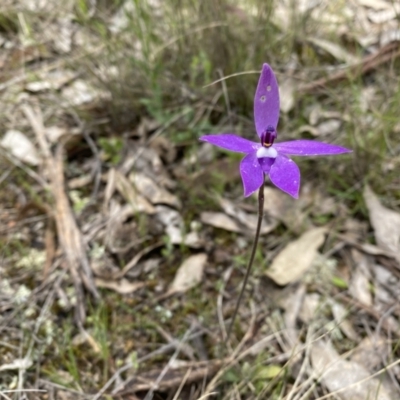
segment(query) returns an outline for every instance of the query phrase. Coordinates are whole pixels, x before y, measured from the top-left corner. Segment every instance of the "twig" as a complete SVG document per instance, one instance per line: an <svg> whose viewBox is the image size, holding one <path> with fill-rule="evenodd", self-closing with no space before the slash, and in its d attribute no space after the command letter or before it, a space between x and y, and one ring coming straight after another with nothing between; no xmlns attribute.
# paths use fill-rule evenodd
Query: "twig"
<svg viewBox="0 0 400 400"><path fill-rule="evenodd" d="M321 78L310 83L300 86L298 90L299 93L307 93L319 91L325 89L327 85L331 85L340 81L347 79L353 75L363 75L375 69L379 66L395 58L400 56L399 43L397 42L392 42L382 47L382 48L377 52L365 57L361 62L339 71L327 77Z"/></svg>
<svg viewBox="0 0 400 400"><path fill-rule="evenodd" d="M163 379L164 377L167 373L178 356L180 352L181 348L185 343L190 335L190 328L185 334L184 336L177 347L174 353L167 364L163 369L149 391L148 392L145 397L144 400L149 400L153 399L154 393L154 392L158 387L160 383Z"/></svg>
<svg viewBox="0 0 400 400"><path fill-rule="evenodd" d="M84 241L73 212L67 195L65 191L65 183L63 162L64 150L64 143L62 142L57 145L54 157L46 138L42 115L39 108L33 109L29 104L23 104L22 109L30 123L35 133L42 153L44 157L45 165L50 178L51 184L50 186L55 200L55 209L54 216L56 223L58 237L71 275L73 279L77 298L76 311L76 321L80 327L85 319L84 296L82 283L97 301L100 297L94 283L93 276L89 261L85 249Z"/></svg>
<svg viewBox="0 0 400 400"><path fill-rule="evenodd" d="M100 399L110 386L119 378L121 374L134 367L132 360L130 361L116 371L113 375L99 391L91 400L96 400ZM157 355L164 354L169 351L175 347L176 349L176 344L168 343L160 348L138 359L136 363L140 364L148 360ZM204 333L198 331L189 336L188 340L194 339L196 337ZM127 383L125 382L113 391L113 395L119 392ZM130 380L131 378L127 379Z"/></svg>
<svg viewBox="0 0 400 400"><path fill-rule="evenodd" d="M223 293L225 292L225 288L227 283L231 276L233 270L233 266L232 266L226 270L223 275L223 284L219 291L219 293L217 299L217 312L218 320L220 327L223 340L226 340L227 336L227 333L226 328L224 322L222 305L223 303Z"/></svg>

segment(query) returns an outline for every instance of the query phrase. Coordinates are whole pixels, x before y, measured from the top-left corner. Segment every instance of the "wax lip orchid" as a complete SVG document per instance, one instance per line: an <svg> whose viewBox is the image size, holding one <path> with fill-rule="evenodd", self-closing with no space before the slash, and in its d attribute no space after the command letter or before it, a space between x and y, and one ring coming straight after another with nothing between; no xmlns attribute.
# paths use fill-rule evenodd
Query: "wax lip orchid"
<svg viewBox="0 0 400 400"><path fill-rule="evenodd" d="M343 147L311 140L295 140L286 142L274 143L277 136L277 127L279 119L280 107L279 91L276 77L271 67L264 63L257 87L254 100L254 118L256 131L260 139L259 143L251 141L230 133L203 136L199 139L227 150L246 154L240 164L240 171L243 183L245 197L249 196L264 184L264 174L268 175L273 184L293 197L298 198L300 183L300 172L298 166L287 156L317 156L341 154L352 151Z"/></svg>

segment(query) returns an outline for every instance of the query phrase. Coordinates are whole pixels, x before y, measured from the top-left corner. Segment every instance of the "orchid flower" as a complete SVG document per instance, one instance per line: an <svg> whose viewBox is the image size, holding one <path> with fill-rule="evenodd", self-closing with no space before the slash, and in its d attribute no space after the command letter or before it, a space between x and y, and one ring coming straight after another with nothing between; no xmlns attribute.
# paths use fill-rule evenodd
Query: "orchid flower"
<svg viewBox="0 0 400 400"><path fill-rule="evenodd" d="M269 176L271 181L274 185L294 198L298 198L300 185L300 172L298 166L287 156L316 156L342 154L352 151L343 147L311 140L296 140L278 143L273 143L277 137L277 127L279 119L280 107L279 92L277 80L271 67L264 63L254 98L254 118L256 131L260 141L254 142L230 133L203 136L199 139L227 150L246 154L239 165L244 188L244 197L249 196L264 184L264 174Z"/></svg>

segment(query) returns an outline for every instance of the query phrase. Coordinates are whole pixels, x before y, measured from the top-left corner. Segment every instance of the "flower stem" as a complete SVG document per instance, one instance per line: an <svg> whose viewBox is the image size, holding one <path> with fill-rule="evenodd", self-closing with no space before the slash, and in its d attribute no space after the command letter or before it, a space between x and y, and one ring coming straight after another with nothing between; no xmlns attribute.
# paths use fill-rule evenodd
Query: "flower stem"
<svg viewBox="0 0 400 400"><path fill-rule="evenodd" d="M259 190L258 195L258 218L255 236L254 238L252 250L251 254L247 268L246 273L237 303L227 332L226 342L228 342L238 311L245 289L250 273L253 264L260 234L261 226L263 218L264 206L264 181Z"/></svg>

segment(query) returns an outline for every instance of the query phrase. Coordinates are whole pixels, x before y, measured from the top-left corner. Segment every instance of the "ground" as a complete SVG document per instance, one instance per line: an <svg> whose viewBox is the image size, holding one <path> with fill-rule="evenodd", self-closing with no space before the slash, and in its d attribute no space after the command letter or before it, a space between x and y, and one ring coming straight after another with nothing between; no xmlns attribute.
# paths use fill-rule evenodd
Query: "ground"
<svg viewBox="0 0 400 400"><path fill-rule="evenodd" d="M400 391L399 340L400 221L399 60L399 5L391 0L250 1L64 0L17 1L3 0L0 11L0 397L7 399L291 399L398 399ZM272 65L280 86L281 110L277 141L305 138L349 147L353 153L334 157L294 158L301 171L301 189L298 201L277 189L266 179L264 217L254 263L230 338L226 337L246 271L257 222L257 195L244 198L239 169L240 155L226 152L198 140L201 135L230 131L254 141L253 96L263 62Z"/></svg>

